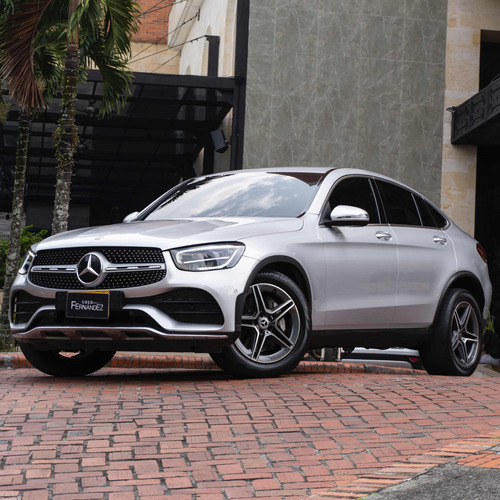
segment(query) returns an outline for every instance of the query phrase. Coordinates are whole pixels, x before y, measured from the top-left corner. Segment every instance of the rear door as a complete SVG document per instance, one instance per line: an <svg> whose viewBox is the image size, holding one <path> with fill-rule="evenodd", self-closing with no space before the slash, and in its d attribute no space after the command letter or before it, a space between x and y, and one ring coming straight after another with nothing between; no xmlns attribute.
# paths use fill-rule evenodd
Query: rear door
<svg viewBox="0 0 500 500"><path fill-rule="evenodd" d="M455 254L452 242L442 229L447 225L447 220L431 205L418 195L400 186L387 181L377 180L376 182L382 199L386 217L395 235L397 242L398 264L397 299L394 320L394 328L422 328L431 324L443 290L450 276L455 272L456 266Z"/></svg>
<svg viewBox="0 0 500 500"><path fill-rule="evenodd" d="M365 227L344 226L340 227L332 227L320 226L320 234L325 242L326 264L326 329L375 329L386 328L392 325L396 302L397 268L397 254L396 239L389 225L381 223L381 217L371 178L359 176L350 176L340 180L334 187L324 211L323 217L327 219L332 209L339 205L347 205L361 208L368 212L371 222Z"/></svg>

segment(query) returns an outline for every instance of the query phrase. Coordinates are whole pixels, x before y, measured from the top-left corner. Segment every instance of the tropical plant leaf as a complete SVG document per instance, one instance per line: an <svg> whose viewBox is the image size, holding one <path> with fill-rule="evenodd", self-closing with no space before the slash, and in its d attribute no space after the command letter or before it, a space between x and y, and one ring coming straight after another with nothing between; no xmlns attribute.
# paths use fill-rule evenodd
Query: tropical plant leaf
<svg viewBox="0 0 500 500"><path fill-rule="evenodd" d="M138 20L140 12L137 2L134 0L92 0L95 1L100 1L103 5L106 4L105 8L106 16L104 26L105 49L106 53L115 52L119 54L129 56L130 54L130 34L138 31L139 24Z"/></svg>
<svg viewBox="0 0 500 500"><path fill-rule="evenodd" d="M115 111L119 111L125 103L126 99L130 92L129 87L132 80L132 74L127 68L127 60L116 54L106 54L101 44L97 43L92 49L92 61L101 73L103 84L103 98L100 104L98 116L102 118L111 114Z"/></svg>
<svg viewBox="0 0 500 500"><path fill-rule="evenodd" d="M42 91L36 79L33 56L33 42L39 22L52 0L29 0L25 1L15 0L14 4L15 8L14 12L9 18L8 22L4 23L4 31L0 48L0 79L7 83L11 95L22 107L29 109L46 108L46 102Z"/></svg>
<svg viewBox="0 0 500 500"><path fill-rule="evenodd" d="M65 23L57 23L44 27L43 20L34 40L33 58L34 62L35 77L47 100L49 100L55 96L60 86L62 80L66 45L66 28Z"/></svg>
<svg viewBox="0 0 500 500"><path fill-rule="evenodd" d="M11 15L14 11L15 6L14 5L14 0L0 0L0 16L7 16Z"/></svg>

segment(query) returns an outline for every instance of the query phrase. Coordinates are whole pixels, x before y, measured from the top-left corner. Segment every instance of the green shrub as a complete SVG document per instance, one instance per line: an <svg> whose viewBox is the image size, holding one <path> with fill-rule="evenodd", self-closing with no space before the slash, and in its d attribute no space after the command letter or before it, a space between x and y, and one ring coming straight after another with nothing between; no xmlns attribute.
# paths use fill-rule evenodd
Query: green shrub
<svg viewBox="0 0 500 500"><path fill-rule="evenodd" d="M32 226L27 226L22 229L20 244L20 253L21 259L32 245L42 240L47 234L47 230L42 230L37 233L31 232ZM3 288L4 284L6 263L6 259L8 248L8 244L9 240L3 239L0 242L0 287Z"/></svg>

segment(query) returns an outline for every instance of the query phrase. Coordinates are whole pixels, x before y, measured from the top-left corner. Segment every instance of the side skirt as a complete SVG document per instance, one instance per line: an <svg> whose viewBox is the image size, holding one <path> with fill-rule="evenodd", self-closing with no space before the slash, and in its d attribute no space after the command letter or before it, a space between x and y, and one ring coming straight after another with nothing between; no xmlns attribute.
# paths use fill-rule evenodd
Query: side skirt
<svg viewBox="0 0 500 500"><path fill-rule="evenodd" d="M432 332L430 328L422 329L395 329L373 330L321 330L311 331L311 336L309 346L313 348L320 347L345 347L384 348L398 347L415 348L425 343L430 339Z"/></svg>

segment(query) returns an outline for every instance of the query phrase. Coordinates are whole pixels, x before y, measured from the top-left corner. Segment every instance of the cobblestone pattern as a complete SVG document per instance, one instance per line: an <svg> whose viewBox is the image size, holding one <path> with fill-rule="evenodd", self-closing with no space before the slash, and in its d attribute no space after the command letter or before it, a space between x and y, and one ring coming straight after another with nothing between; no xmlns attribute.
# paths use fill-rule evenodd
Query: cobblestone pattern
<svg viewBox="0 0 500 500"><path fill-rule="evenodd" d="M496 379L432 377L427 376L308 373L296 373L276 379L242 380L227 377L219 371L175 371L107 369L87 378L59 379L43 376L33 369L0 370L0 499L134 499L170 497L181 500L264 498L268 500L306 498L316 495L339 498L346 492L331 492L361 480L381 480L379 472L396 463L406 462L392 469L391 481L398 481L419 470L423 464L404 461L452 443L500 431L500 404Z"/></svg>

